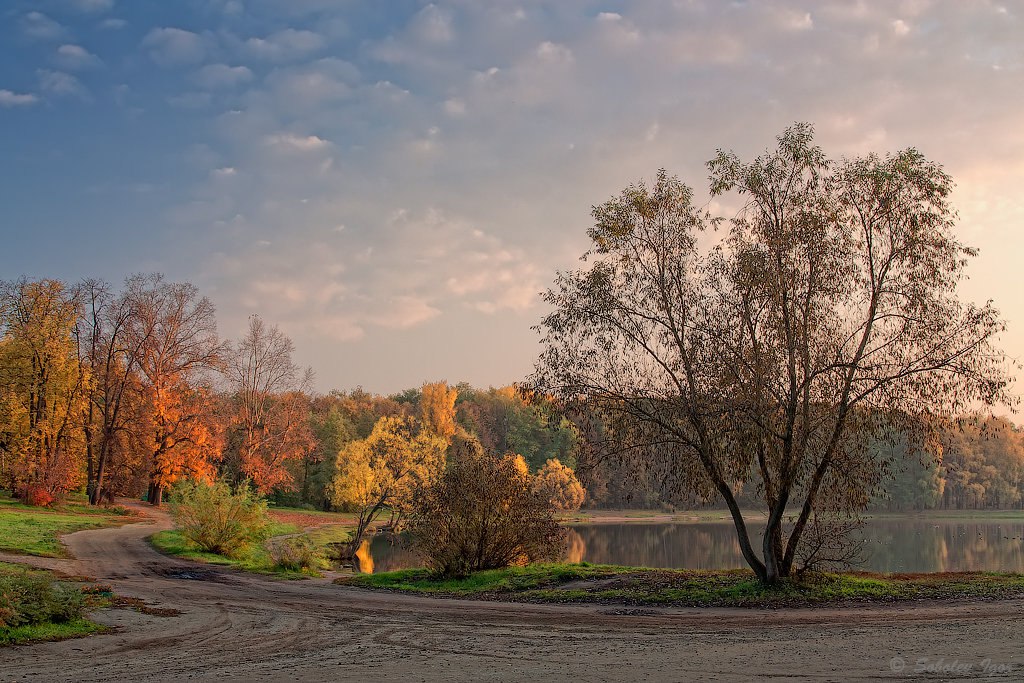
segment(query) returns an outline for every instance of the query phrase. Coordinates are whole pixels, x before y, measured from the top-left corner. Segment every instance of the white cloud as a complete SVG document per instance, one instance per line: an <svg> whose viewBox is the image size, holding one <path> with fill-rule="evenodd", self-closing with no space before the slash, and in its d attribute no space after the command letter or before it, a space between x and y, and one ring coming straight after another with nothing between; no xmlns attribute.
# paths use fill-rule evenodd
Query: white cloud
<svg viewBox="0 0 1024 683"><path fill-rule="evenodd" d="M273 106L292 112L307 113L330 103L350 97L359 81L359 71L351 64L340 59L329 58L298 66L292 66L276 68L265 79L267 90L265 94L269 97Z"/></svg>
<svg viewBox="0 0 1024 683"><path fill-rule="evenodd" d="M574 57L571 48L548 41L544 41L536 48L536 55L544 62L565 64L573 61Z"/></svg>
<svg viewBox="0 0 1024 683"><path fill-rule="evenodd" d="M419 40L431 44L448 44L454 39L454 31L451 15L446 11L439 8L433 4L429 4L420 11L412 20L412 30Z"/></svg>
<svg viewBox="0 0 1024 683"><path fill-rule="evenodd" d="M910 33L910 26L906 22L901 19L898 19L893 21L891 25L894 33L898 36L904 36Z"/></svg>
<svg viewBox="0 0 1024 683"><path fill-rule="evenodd" d="M58 38L64 35L65 31L63 26L46 15L37 11L32 11L24 15L21 19L21 26L22 30L27 36L38 39L53 39Z"/></svg>
<svg viewBox="0 0 1024 683"><path fill-rule="evenodd" d="M405 329L417 326L439 315L441 310L432 305L429 301L421 297L404 295L393 297L382 303L379 310L370 314L367 322L389 329Z"/></svg>
<svg viewBox="0 0 1024 683"><path fill-rule="evenodd" d="M194 64L203 60L206 54L206 50L202 37L194 32L172 27L152 29L142 41L142 47L146 49L153 60L162 66L170 66Z"/></svg>
<svg viewBox="0 0 1024 683"><path fill-rule="evenodd" d="M193 76L192 80L201 87L206 89L231 88L250 82L253 78L252 70L244 66L231 66L219 63L206 65L199 69Z"/></svg>
<svg viewBox="0 0 1024 683"><path fill-rule="evenodd" d="M63 72L44 69L38 69L37 73L42 91L48 94L56 96L75 96L84 99L89 99L89 93L76 77Z"/></svg>
<svg viewBox="0 0 1024 683"><path fill-rule="evenodd" d="M29 106L38 102L38 97L30 93L18 93L5 89L0 89L0 107L9 108L23 106Z"/></svg>
<svg viewBox="0 0 1024 683"><path fill-rule="evenodd" d="M78 70L90 68L100 65L101 61L98 57L79 45L73 44L66 44L59 46L56 52L56 61L64 68L72 70Z"/></svg>
<svg viewBox="0 0 1024 683"><path fill-rule="evenodd" d="M315 135L301 136L288 132L272 134L266 138L266 142L270 145L279 148L296 151L306 152L324 149L330 146L330 142Z"/></svg>
<svg viewBox="0 0 1024 683"><path fill-rule="evenodd" d="M271 34L263 38L253 37L245 41L243 45L245 51L248 55L261 59L274 62L286 62L301 58L319 51L325 47L326 41L323 36L312 31L288 28Z"/></svg>

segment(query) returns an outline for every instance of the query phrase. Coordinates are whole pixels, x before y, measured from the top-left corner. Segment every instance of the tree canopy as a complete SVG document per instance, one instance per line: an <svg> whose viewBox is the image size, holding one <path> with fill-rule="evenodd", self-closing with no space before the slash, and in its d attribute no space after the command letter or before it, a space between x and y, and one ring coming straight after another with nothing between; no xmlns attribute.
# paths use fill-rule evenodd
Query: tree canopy
<svg viewBox="0 0 1024 683"><path fill-rule="evenodd" d="M744 558L762 580L770 583L790 574L804 530L814 516L857 511L867 504L886 464L867 450L868 440L891 433L913 434L921 444L935 417L961 412L974 405L1010 402L1005 357L993 343L1003 324L994 306L963 303L955 293L966 262L976 252L956 239L951 177L916 150L839 160L830 160L814 142L811 126L797 123L778 137L778 147L749 162L722 150L708 164L711 194L737 209L727 221L696 207L692 189L662 170L651 188L639 182L593 210L592 244L581 269L561 274L544 298L554 309L539 325L544 347L530 382L532 389L599 413L606 424L606 448L643 454L666 485L724 501L731 512ZM768 516L759 553L737 502L737 490L752 484ZM784 518L789 509L798 511L791 525Z"/></svg>

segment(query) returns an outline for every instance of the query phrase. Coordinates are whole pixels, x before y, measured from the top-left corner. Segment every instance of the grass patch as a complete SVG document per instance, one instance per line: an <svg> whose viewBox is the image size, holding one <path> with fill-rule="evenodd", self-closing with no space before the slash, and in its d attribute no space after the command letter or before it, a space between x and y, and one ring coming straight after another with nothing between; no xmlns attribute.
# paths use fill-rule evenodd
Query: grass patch
<svg viewBox="0 0 1024 683"><path fill-rule="evenodd" d="M109 508L93 507L81 502L73 501L52 509L29 506L8 496L0 496L0 551L47 557L67 557L67 552L59 540L59 536L81 530L121 525L135 520L128 510L118 507Z"/></svg>
<svg viewBox="0 0 1024 683"><path fill-rule="evenodd" d="M277 566L268 546L283 536L290 536L294 540L308 539L316 550L326 555L329 545L347 541L352 530L351 526L335 524L313 528L305 532L295 524L276 521L271 524L271 536L266 544L250 546L240 557L231 557L203 551L190 542L177 530L161 531L150 537L149 542L160 552L185 559L209 564L232 567L240 570L292 579L308 578L312 573Z"/></svg>
<svg viewBox="0 0 1024 683"><path fill-rule="evenodd" d="M29 643L62 640L81 637L106 632L108 628L83 618L64 623L48 623L22 626L11 628L0 628L0 646L25 644Z"/></svg>
<svg viewBox="0 0 1024 683"><path fill-rule="evenodd" d="M980 572L935 574L900 574L888 575L861 573L816 574L801 581L790 580L773 587L765 587L747 570L711 571L673 570L620 567L583 564L542 564L481 572L462 579L440 579L423 569L341 577L334 582L343 585L445 596L514 601L570 603L599 603L707 607L775 607L926 600L989 599L1024 597L1024 575Z"/></svg>

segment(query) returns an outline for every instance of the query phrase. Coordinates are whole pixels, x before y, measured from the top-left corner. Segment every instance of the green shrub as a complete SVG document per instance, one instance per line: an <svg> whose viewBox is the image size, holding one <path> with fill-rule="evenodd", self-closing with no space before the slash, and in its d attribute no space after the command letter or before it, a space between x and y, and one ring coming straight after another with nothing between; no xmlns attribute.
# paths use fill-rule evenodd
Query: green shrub
<svg viewBox="0 0 1024 683"><path fill-rule="evenodd" d="M315 572L323 565L324 559L310 539L305 537L287 539L272 545L270 552L275 567L285 570Z"/></svg>
<svg viewBox="0 0 1024 683"><path fill-rule="evenodd" d="M42 572L21 571L0 574L0 628L12 628L20 626L48 623L66 623L81 618L84 610L84 597L80 590L71 585L55 582L50 575Z"/></svg>
<svg viewBox="0 0 1024 683"><path fill-rule="evenodd" d="M236 557L243 553L250 544L261 542L269 537L270 525L266 503L244 486L233 491L226 482L210 483L188 480L175 487L170 498L170 510L177 526L184 537L203 550L230 557Z"/></svg>

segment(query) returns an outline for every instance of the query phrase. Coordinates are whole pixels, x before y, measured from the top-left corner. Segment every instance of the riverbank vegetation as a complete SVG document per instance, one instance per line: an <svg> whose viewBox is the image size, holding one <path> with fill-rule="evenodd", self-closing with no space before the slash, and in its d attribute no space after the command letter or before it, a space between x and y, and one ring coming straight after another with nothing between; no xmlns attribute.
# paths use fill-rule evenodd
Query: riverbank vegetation
<svg viewBox="0 0 1024 683"><path fill-rule="evenodd" d="M342 577L334 580L340 585L451 597L531 602L588 603L645 606L731 607L765 608L935 600L1018 598L1024 596L1024 575L993 573L907 574L835 573L813 574L767 587L749 570L701 571L634 568L583 564L540 564L479 572L463 578L442 577L422 569Z"/></svg>

